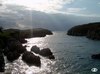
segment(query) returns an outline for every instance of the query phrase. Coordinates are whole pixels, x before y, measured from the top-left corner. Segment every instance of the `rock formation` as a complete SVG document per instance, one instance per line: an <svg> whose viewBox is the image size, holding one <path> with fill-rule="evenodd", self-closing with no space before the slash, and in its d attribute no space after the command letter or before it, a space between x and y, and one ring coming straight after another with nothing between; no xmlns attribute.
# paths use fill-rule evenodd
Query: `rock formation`
<svg viewBox="0 0 100 74"><path fill-rule="evenodd" d="M37 54L41 53L40 52L40 48L36 46L32 46L31 51L32 51Z"/></svg>
<svg viewBox="0 0 100 74"><path fill-rule="evenodd" d="M40 57L35 55L31 52L26 51L26 53L25 51L23 55L22 56L22 60L27 63L27 64L31 66L32 65L39 66L40 67L41 66L41 62Z"/></svg>
<svg viewBox="0 0 100 74"><path fill-rule="evenodd" d="M49 48L45 48L40 51L40 55L41 55L50 59L55 59L54 55L53 54Z"/></svg>

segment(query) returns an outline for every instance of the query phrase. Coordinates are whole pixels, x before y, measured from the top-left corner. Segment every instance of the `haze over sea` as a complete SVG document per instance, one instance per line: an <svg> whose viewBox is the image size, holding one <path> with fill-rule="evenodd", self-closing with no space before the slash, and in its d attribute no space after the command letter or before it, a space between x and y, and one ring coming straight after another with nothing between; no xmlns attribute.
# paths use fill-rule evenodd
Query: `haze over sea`
<svg viewBox="0 0 100 74"><path fill-rule="evenodd" d="M41 68L40 68L33 66L28 67L24 62L20 60L21 58L21 57L13 63L12 64L8 63L6 65L7 70L5 71L9 71L12 70L11 73L14 74L26 74L24 73L29 74L100 74L100 62L99 60L95 60L91 59L91 54L98 53L100 52L100 41L96 41L90 40L84 37L80 37L70 36L66 35L66 32L62 31L57 31L53 32L53 35L47 36L43 38L33 38L27 39L28 41L29 42L23 45L28 45L27 50L30 51L30 48L34 45L36 45L42 49L42 48L46 48L47 47L51 49L51 50L54 54L56 58L55 60L50 60L41 56L41 60L42 64L41 63ZM94 73L90 70L93 68L97 68L99 70L95 73ZM8 67L10 68L7 68Z"/></svg>

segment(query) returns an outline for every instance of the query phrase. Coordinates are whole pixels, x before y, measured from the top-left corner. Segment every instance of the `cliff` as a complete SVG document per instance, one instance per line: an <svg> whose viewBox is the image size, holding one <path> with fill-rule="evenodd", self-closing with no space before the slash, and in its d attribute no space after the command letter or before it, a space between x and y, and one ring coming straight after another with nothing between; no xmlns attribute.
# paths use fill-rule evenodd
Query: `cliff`
<svg viewBox="0 0 100 74"><path fill-rule="evenodd" d="M95 22L97 23L92 23L86 24L75 26L68 30L67 35L76 36L85 36L90 39L96 40L100 40L100 22Z"/></svg>

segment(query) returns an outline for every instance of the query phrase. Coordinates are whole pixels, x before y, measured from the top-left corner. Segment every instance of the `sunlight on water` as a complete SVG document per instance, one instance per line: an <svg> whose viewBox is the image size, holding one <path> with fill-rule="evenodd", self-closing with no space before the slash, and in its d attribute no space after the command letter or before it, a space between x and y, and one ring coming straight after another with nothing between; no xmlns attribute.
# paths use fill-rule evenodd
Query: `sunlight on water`
<svg viewBox="0 0 100 74"><path fill-rule="evenodd" d="M6 66L6 70L5 74L47 74L52 72L52 67L55 63L55 61L52 61L43 57L41 57L41 67L31 66L29 66L21 60L21 56L20 58L12 63L7 63Z"/></svg>
<svg viewBox="0 0 100 74"><path fill-rule="evenodd" d="M51 74L53 69L53 65L57 62L54 60L50 60L46 58L34 53L36 55L40 56L41 60L41 67L32 66L28 66L27 64L22 61L22 57L20 55L20 58L12 63L9 63L6 59L6 65L5 70L6 68L5 74ZM25 44L22 45L27 45L27 50L30 51L31 47L35 45L36 45L40 47L40 49L45 47L45 43L44 42L45 38L33 38L29 39L25 39L29 42Z"/></svg>
<svg viewBox="0 0 100 74"><path fill-rule="evenodd" d="M51 41L47 38L51 37L47 35L46 37L36 38L34 38L26 39L28 42L25 44L22 45L27 45L27 47L26 47L29 52L31 48L31 47L35 45L39 47L41 48L39 49L48 48L49 44L48 42ZM52 50L52 49L51 48L51 50Z"/></svg>
<svg viewBox="0 0 100 74"><path fill-rule="evenodd" d="M43 37L45 38L37 38L25 39L28 41L27 45L31 46L36 45L40 47L41 48L45 47L47 43L45 43L45 41L47 37Z"/></svg>

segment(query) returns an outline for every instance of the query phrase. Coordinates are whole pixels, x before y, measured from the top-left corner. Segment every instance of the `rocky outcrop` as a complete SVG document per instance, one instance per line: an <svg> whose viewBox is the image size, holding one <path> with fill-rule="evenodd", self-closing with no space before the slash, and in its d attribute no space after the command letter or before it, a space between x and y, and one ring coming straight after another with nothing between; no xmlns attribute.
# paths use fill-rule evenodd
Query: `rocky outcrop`
<svg viewBox="0 0 100 74"><path fill-rule="evenodd" d="M40 55L45 56L49 56L53 54L49 48L45 48L40 51Z"/></svg>
<svg viewBox="0 0 100 74"><path fill-rule="evenodd" d="M43 57L48 57L50 59L55 59L54 55L53 54L49 48L45 48L40 51L40 55L45 56Z"/></svg>
<svg viewBox="0 0 100 74"><path fill-rule="evenodd" d="M36 56L31 52L26 51L22 56L22 60L28 64L29 66L33 65L38 66L40 67L41 65L41 61L39 56Z"/></svg>
<svg viewBox="0 0 100 74"><path fill-rule="evenodd" d="M41 53L40 52L40 48L36 46L32 46L31 51L37 54Z"/></svg>
<svg viewBox="0 0 100 74"><path fill-rule="evenodd" d="M32 46L31 51L35 53L48 58L49 59L55 59L55 57L49 48L45 48L40 50L40 48L36 46Z"/></svg>
<svg viewBox="0 0 100 74"><path fill-rule="evenodd" d="M95 40L100 40L100 22L96 22L98 23L92 23L81 25L75 26L68 30L67 35L78 36L85 36L90 39Z"/></svg>

